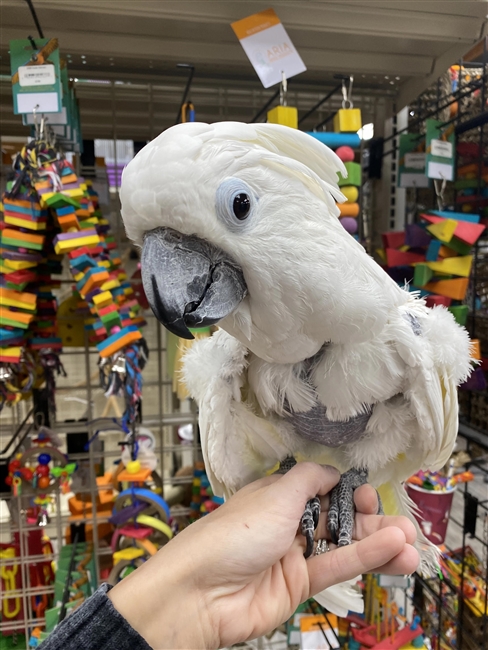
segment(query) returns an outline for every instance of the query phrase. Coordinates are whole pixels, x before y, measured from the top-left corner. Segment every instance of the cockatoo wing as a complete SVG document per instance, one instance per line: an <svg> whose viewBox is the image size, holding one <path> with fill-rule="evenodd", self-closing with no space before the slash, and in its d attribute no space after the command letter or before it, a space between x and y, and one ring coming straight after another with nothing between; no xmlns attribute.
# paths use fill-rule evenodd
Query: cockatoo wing
<svg viewBox="0 0 488 650"><path fill-rule="evenodd" d="M212 337L196 341L183 359L183 377L191 395L196 399L199 406L199 420L202 451L209 480L216 495L228 497L246 484L264 476L276 463L290 452L278 434L272 422L255 414L250 406L242 399L241 392L245 390L247 365L247 348L223 330L219 330Z"/></svg>
<svg viewBox="0 0 488 650"><path fill-rule="evenodd" d="M457 387L467 379L471 371L470 339L466 330L458 326L453 317L444 307L426 308L422 300L411 300L403 307L404 319L409 326L395 342L396 349L406 364L406 385L404 394L418 423L419 435L409 457L418 455L417 467L439 469L448 461L456 439L458 428L458 410Z"/></svg>

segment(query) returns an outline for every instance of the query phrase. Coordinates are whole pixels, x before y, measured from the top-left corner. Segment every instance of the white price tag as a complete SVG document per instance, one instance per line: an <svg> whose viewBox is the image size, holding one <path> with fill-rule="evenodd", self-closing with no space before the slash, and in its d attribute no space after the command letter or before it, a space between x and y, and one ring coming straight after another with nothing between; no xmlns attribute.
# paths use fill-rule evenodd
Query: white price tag
<svg viewBox="0 0 488 650"><path fill-rule="evenodd" d="M413 169L424 170L426 163L426 153L405 153L404 167L408 169Z"/></svg>
<svg viewBox="0 0 488 650"><path fill-rule="evenodd" d="M431 142L431 154L435 156L446 158L453 158L453 147L451 142L437 139L433 139Z"/></svg>
<svg viewBox="0 0 488 650"><path fill-rule="evenodd" d="M287 33L273 9L269 9L230 24L260 79L264 87L267 88L282 81L283 73L287 79L293 76L305 71L306 67L291 41Z"/></svg>
<svg viewBox="0 0 488 650"><path fill-rule="evenodd" d="M22 87L51 85L55 84L55 66L51 64L42 65L22 66L18 68L19 78L19 85Z"/></svg>

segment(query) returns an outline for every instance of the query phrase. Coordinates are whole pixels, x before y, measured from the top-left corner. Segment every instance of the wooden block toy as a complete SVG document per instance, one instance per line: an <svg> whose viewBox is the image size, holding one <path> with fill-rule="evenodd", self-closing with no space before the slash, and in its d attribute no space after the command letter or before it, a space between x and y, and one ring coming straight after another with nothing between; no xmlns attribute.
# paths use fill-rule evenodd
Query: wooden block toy
<svg viewBox="0 0 488 650"><path fill-rule="evenodd" d="M277 106L267 112L267 122L270 123L279 124L293 128L298 129L298 112L296 107L288 106Z"/></svg>
<svg viewBox="0 0 488 650"><path fill-rule="evenodd" d="M66 194L56 193L44 201L51 208L56 210L64 208L68 206L71 206L77 209L81 208L79 202Z"/></svg>
<svg viewBox="0 0 488 650"><path fill-rule="evenodd" d="M0 305L2 305L30 311L35 311L36 307L37 296L35 294L27 293L22 293L2 287L0 287Z"/></svg>
<svg viewBox="0 0 488 650"><path fill-rule="evenodd" d="M338 205L340 212L340 217L351 217L356 218L359 214L360 209L358 203L343 203Z"/></svg>
<svg viewBox="0 0 488 650"><path fill-rule="evenodd" d="M63 232L68 232L71 230L80 230L80 225L77 218L75 214L72 214L64 216L58 216L58 222Z"/></svg>
<svg viewBox="0 0 488 650"><path fill-rule="evenodd" d="M11 346L13 347L0 348L0 362L7 363L13 363L15 364L20 362L21 355L22 351L22 347L18 346Z"/></svg>
<svg viewBox="0 0 488 650"><path fill-rule="evenodd" d="M30 343L30 347L35 350L39 350L47 348L51 348L57 350L62 350L62 340L57 337L33 337Z"/></svg>
<svg viewBox="0 0 488 650"><path fill-rule="evenodd" d="M441 242L450 242L452 238L457 227L458 222L448 219L444 220L439 218L439 222L433 222L432 225L427 226L427 231L429 232Z"/></svg>
<svg viewBox="0 0 488 650"><path fill-rule="evenodd" d="M347 173L347 177L343 177L339 172L339 182L338 180L339 187L351 185L359 187L362 185L362 172L360 163L348 162L344 163Z"/></svg>
<svg viewBox="0 0 488 650"><path fill-rule="evenodd" d="M103 291L111 291L120 287L120 282L116 279L110 279L99 288Z"/></svg>
<svg viewBox="0 0 488 650"><path fill-rule="evenodd" d="M417 253L405 252L390 248L386 249L387 265L388 267L403 266L407 266L412 264L424 262L425 260L425 256Z"/></svg>
<svg viewBox="0 0 488 650"><path fill-rule="evenodd" d="M386 249L391 248L396 249L402 247L405 243L405 239L406 235L405 231L393 231L391 232L384 233L380 236L382 236L383 247Z"/></svg>
<svg viewBox="0 0 488 650"><path fill-rule="evenodd" d="M30 282L34 282L37 278L37 274L29 269L24 270L20 270L4 275L4 278L7 284L16 285L8 288L15 288L15 286L24 285Z"/></svg>
<svg viewBox="0 0 488 650"><path fill-rule="evenodd" d="M109 278L109 273L105 270L97 266L90 269L83 274L83 278L76 285L77 289L82 297L84 297L95 288L100 288Z"/></svg>
<svg viewBox="0 0 488 650"><path fill-rule="evenodd" d="M33 268L38 266L38 262L29 262L6 259L1 261L5 268L4 273L9 273L12 271Z"/></svg>
<svg viewBox="0 0 488 650"><path fill-rule="evenodd" d="M464 300L467 290L469 282L469 278L456 278L458 279L444 280L428 283L424 288L428 291L437 294L442 295L455 300Z"/></svg>
<svg viewBox="0 0 488 650"><path fill-rule="evenodd" d="M42 212L40 203L36 201L25 200L21 199L10 199L5 197L3 201L4 207L5 210L10 209L18 211L23 210L27 211L27 213L33 216L40 216L44 213Z"/></svg>
<svg viewBox="0 0 488 650"><path fill-rule="evenodd" d="M421 287L427 284L433 276L433 272L427 264L422 263L415 265L414 270L414 277L413 282L416 287Z"/></svg>
<svg viewBox="0 0 488 650"><path fill-rule="evenodd" d="M104 341L96 345L101 357L104 358L108 357L124 347L142 338L142 335L137 327L133 326L129 326L122 329L118 332L109 337Z"/></svg>
<svg viewBox="0 0 488 650"><path fill-rule="evenodd" d="M24 217L16 217L8 215L4 216L5 223L17 227L35 231L39 231L46 230L46 221L42 220L35 221L23 218Z"/></svg>
<svg viewBox="0 0 488 650"><path fill-rule="evenodd" d="M446 258L437 262L429 262L428 267L435 272L450 274L465 277L469 277L473 259L469 254L468 256L458 256Z"/></svg>
<svg viewBox="0 0 488 650"><path fill-rule="evenodd" d="M11 246L31 249L38 250L42 250L45 237L40 235L22 232L8 228L2 229L1 238L2 244L12 245Z"/></svg>
<svg viewBox="0 0 488 650"><path fill-rule="evenodd" d="M60 254L63 252L67 252L79 247L91 244L99 244L100 239L95 230L87 230L74 233L65 233L57 235L54 240L54 246L56 253Z"/></svg>
<svg viewBox="0 0 488 650"><path fill-rule="evenodd" d="M23 312L17 311L13 311L4 307L0 305L0 325L11 326L17 328L27 329L34 316L33 314L28 314Z"/></svg>
<svg viewBox="0 0 488 650"><path fill-rule="evenodd" d="M453 315L459 325L464 326L466 325L469 309L467 305L457 305L448 307L448 309Z"/></svg>
<svg viewBox="0 0 488 650"><path fill-rule="evenodd" d="M481 354L480 341L477 339L471 339L470 346L470 350L471 358L477 360L481 360Z"/></svg>
<svg viewBox="0 0 488 650"><path fill-rule="evenodd" d="M421 226L417 224L409 224L406 226L405 237L405 244L409 246L414 248L423 247L427 247L431 244L432 239L431 235Z"/></svg>
<svg viewBox="0 0 488 650"><path fill-rule="evenodd" d="M360 129L362 125L361 110L357 108L343 108L338 110L333 119L334 131L337 132L356 133Z"/></svg>
<svg viewBox="0 0 488 650"><path fill-rule="evenodd" d="M71 268L77 271L82 272L91 268L97 267L97 262L93 258L86 254L84 254L74 258L70 263Z"/></svg>
<svg viewBox="0 0 488 650"><path fill-rule="evenodd" d="M113 302L112 294L108 291L103 291L93 297L93 302L97 308L101 308L105 307L109 305Z"/></svg>

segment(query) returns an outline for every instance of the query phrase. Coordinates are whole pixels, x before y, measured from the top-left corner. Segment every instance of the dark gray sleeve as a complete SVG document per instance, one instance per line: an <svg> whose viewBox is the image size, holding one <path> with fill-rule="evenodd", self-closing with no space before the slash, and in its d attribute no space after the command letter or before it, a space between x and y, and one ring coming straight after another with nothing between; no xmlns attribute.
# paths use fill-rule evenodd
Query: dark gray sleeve
<svg viewBox="0 0 488 650"><path fill-rule="evenodd" d="M64 620L39 647L39 650L152 650L146 642L130 625L116 609L106 595L111 588L109 584L103 584L98 590L75 611Z"/></svg>

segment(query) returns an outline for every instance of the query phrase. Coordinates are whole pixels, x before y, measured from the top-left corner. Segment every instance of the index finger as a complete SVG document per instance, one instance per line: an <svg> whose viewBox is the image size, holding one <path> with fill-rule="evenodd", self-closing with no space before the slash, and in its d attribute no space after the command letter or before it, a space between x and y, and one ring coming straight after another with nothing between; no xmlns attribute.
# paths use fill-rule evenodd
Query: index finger
<svg viewBox="0 0 488 650"><path fill-rule="evenodd" d="M402 552L406 545L406 538L403 531L395 527L389 527L377 532L354 544L338 548L330 552L310 558L307 562L310 589L309 597L331 586L354 578L359 575L369 572L378 567L385 565Z"/></svg>
<svg viewBox="0 0 488 650"><path fill-rule="evenodd" d="M269 486L269 490L274 494L275 498L283 497L287 499L288 508L293 507L300 509L299 517L303 514L303 510L307 501L318 495L324 495L331 491L337 484L340 478L340 472L335 467L329 466L322 466L314 463L306 462L298 463L277 481Z"/></svg>

